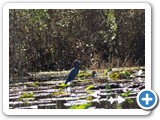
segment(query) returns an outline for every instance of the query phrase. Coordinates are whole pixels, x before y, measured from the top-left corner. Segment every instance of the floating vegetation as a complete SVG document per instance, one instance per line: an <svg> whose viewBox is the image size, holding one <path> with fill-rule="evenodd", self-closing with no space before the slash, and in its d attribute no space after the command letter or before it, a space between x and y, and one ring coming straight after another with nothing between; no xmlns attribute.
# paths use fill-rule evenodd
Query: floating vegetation
<svg viewBox="0 0 160 120"><path fill-rule="evenodd" d="M86 86L85 91L91 90L89 89L94 88L94 85L91 85L87 87Z"/></svg>
<svg viewBox="0 0 160 120"><path fill-rule="evenodd" d="M104 72L105 77L107 74L108 76L108 72L113 70L111 68L107 68Z"/></svg>
<svg viewBox="0 0 160 120"><path fill-rule="evenodd" d="M61 87L57 92L53 92L52 95L58 97L56 96L68 95L67 91L66 93Z"/></svg>
<svg viewBox="0 0 160 120"><path fill-rule="evenodd" d="M65 88L69 86L68 84L62 83L61 82L60 87Z"/></svg>
<svg viewBox="0 0 160 120"><path fill-rule="evenodd" d="M94 97L90 96L85 99L87 100L92 100L93 98Z"/></svg>
<svg viewBox="0 0 160 120"><path fill-rule="evenodd" d="M24 106L28 106L28 100L25 100L24 102Z"/></svg>
<svg viewBox="0 0 160 120"><path fill-rule="evenodd" d="M131 90L128 90L127 92L120 94L124 97L127 97L131 94Z"/></svg>
<svg viewBox="0 0 160 120"><path fill-rule="evenodd" d="M88 70L79 74L84 77L82 77L79 79L74 79L70 85L64 83L64 79L61 79L63 74L57 74L61 77L59 79L55 78L49 81L38 81L35 78L35 82L33 81L29 81L12 84L10 84L9 95L9 108L12 109L125 109L139 108L136 102L136 95L140 90L145 88L145 82L144 71L124 69L120 69L120 71L112 69L113 70L106 70L107 75L104 76L104 70L100 71L101 70L96 70L97 76L94 78L89 75L87 80L85 74L87 73L91 73L93 72ZM110 79L106 80L106 79L110 74ZM139 74L141 76L134 77ZM43 76L42 71L40 76ZM45 73L46 76L49 73ZM95 82L93 85L93 81Z"/></svg>
<svg viewBox="0 0 160 120"><path fill-rule="evenodd" d="M85 76L85 78L89 78L91 75L91 73L86 73Z"/></svg>
<svg viewBox="0 0 160 120"><path fill-rule="evenodd" d="M131 104L131 103L135 102L130 98L126 98L130 95L131 95L132 90L128 90L127 92L121 94L122 96L123 97L124 97L127 102Z"/></svg>
<svg viewBox="0 0 160 120"><path fill-rule="evenodd" d="M29 84L33 87L34 87L38 88L39 86L39 84L37 80L36 82L34 82L31 84Z"/></svg>
<svg viewBox="0 0 160 120"><path fill-rule="evenodd" d="M74 105L68 108L71 109L89 109L87 108L91 107L92 104L90 103L86 104L76 105Z"/></svg>
<svg viewBox="0 0 160 120"><path fill-rule="evenodd" d="M119 79L126 79L130 78L131 74L129 71L124 71L126 70L122 71L121 71L119 75Z"/></svg>
<svg viewBox="0 0 160 120"><path fill-rule="evenodd" d="M24 99L22 98L33 98L34 97L34 93L33 92L29 93L26 92L22 94L23 95L19 97L20 102L22 100Z"/></svg>
<svg viewBox="0 0 160 120"><path fill-rule="evenodd" d="M82 77L87 78L88 78L92 75L91 72L86 72L82 71L76 76L79 78L84 78Z"/></svg>
<svg viewBox="0 0 160 120"><path fill-rule="evenodd" d="M111 86L108 84L106 84L106 89L111 89Z"/></svg>
<svg viewBox="0 0 160 120"><path fill-rule="evenodd" d="M118 80L119 74L118 72L112 72L109 74L109 78L112 80Z"/></svg>
<svg viewBox="0 0 160 120"><path fill-rule="evenodd" d="M95 93L93 91L89 90L85 91L89 94Z"/></svg>
<svg viewBox="0 0 160 120"><path fill-rule="evenodd" d="M131 104L135 102L130 98L125 98L127 102Z"/></svg>
<svg viewBox="0 0 160 120"><path fill-rule="evenodd" d="M83 70L82 72L81 72L76 76L80 77L84 77L84 73L85 74Z"/></svg>

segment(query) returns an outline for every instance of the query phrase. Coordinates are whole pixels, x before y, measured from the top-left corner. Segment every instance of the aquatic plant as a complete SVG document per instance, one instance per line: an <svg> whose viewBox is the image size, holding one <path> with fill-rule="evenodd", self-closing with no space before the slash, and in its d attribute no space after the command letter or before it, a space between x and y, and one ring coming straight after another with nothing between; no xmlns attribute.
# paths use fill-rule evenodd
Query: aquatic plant
<svg viewBox="0 0 160 120"><path fill-rule="evenodd" d="M22 98L34 98L34 92L28 93L26 92L22 94L19 98L20 101L24 99Z"/></svg>
<svg viewBox="0 0 160 120"><path fill-rule="evenodd" d="M91 107L92 103L86 103L88 104L75 105L74 105L68 108L71 109L86 109L90 107Z"/></svg>
<svg viewBox="0 0 160 120"><path fill-rule="evenodd" d="M94 88L94 85L90 85L84 89L86 90L84 91L87 91L91 89L92 88Z"/></svg>

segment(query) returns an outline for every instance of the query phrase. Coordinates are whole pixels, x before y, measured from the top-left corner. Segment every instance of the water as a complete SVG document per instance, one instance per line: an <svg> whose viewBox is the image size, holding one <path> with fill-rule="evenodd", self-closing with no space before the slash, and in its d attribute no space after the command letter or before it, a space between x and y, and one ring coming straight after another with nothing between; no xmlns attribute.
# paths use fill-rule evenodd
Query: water
<svg viewBox="0 0 160 120"><path fill-rule="evenodd" d="M67 109L71 108L76 109L140 109L138 105L137 106L136 97L137 95L140 90L145 88L145 81L144 76L139 78L140 77L133 79L126 79L114 80L106 81L106 78L102 76L101 78L96 81L96 85L94 80L90 78L78 80L74 80L70 87L71 88L66 88L60 85L64 83L64 79L66 74L57 74L55 73L51 75L52 79L50 78L46 79L48 77L46 72L44 78L43 73L39 73L41 76L41 78L35 78L31 80L33 81L25 79L25 81L19 82L10 82L9 91L9 109ZM126 92L129 91L131 92L128 95L127 93L125 97L121 94ZM88 90L84 90L90 85L94 86ZM106 85L108 85L112 88L107 88ZM22 99L19 98L21 97Z"/></svg>

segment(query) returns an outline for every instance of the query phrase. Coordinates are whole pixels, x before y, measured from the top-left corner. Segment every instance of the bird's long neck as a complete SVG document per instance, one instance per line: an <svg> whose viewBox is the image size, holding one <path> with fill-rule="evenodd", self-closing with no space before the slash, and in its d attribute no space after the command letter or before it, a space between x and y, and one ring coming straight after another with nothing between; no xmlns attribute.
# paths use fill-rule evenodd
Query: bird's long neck
<svg viewBox="0 0 160 120"><path fill-rule="evenodd" d="M79 69L79 67L78 66L74 66L74 68Z"/></svg>
<svg viewBox="0 0 160 120"><path fill-rule="evenodd" d="M77 75L79 72L79 67L74 67L75 71L76 69Z"/></svg>

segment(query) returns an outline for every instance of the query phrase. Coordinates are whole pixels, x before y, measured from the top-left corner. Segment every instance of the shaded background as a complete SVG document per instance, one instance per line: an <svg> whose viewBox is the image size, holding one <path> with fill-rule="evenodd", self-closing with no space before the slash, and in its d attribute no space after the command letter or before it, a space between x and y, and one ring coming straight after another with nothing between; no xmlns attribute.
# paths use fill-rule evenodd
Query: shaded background
<svg viewBox="0 0 160 120"><path fill-rule="evenodd" d="M28 9L16 10L11 9L9 17L9 27L10 25L9 34L9 54L10 59L9 63L10 71L10 75L17 76L21 76L28 72L48 71L53 70L67 70L71 68L72 62L76 59L80 59L83 64L82 69L86 67L92 69L100 69L108 67L137 66L145 66L145 10L124 9L104 9L98 10L94 9L90 10L89 9L85 10L63 9L59 10L49 9L42 10L32 9Z"/></svg>

